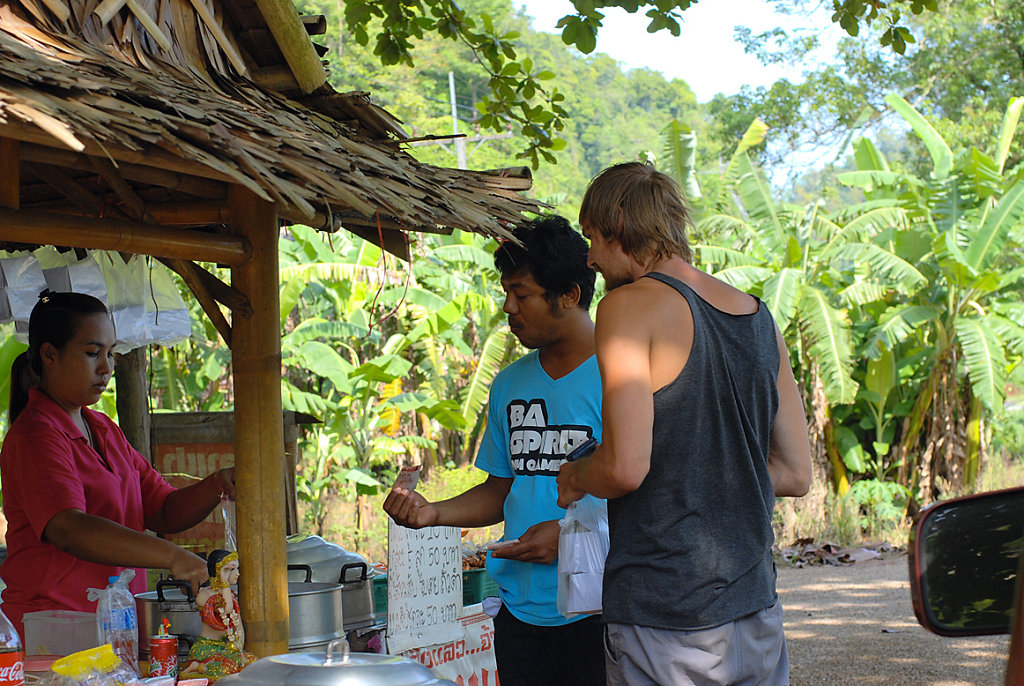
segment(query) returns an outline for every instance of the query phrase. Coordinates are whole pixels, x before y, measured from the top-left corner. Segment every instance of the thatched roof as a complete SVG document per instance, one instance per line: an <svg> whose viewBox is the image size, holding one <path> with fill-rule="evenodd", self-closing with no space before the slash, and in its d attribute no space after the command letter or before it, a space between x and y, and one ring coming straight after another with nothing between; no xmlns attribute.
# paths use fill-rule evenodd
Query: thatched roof
<svg viewBox="0 0 1024 686"><path fill-rule="evenodd" d="M274 204L283 218L332 230L340 225L375 237L388 230L437 230L441 227L459 227L495 236L508 236L504 223L520 221L522 211L536 211L537 205L519 193L530 186L529 171L476 172L439 168L418 163L400 147L405 135L397 121L362 93L337 94L328 84L307 29L317 30L318 18L302 20L288 0L59 0L0 0L0 138L19 139L22 170L20 207L99 216L106 207L123 205L125 197L115 186L125 180L143 204L146 214L129 217L163 223L173 207L221 200L228 184L239 184ZM197 218L166 223L203 225L208 217L192 208Z"/></svg>

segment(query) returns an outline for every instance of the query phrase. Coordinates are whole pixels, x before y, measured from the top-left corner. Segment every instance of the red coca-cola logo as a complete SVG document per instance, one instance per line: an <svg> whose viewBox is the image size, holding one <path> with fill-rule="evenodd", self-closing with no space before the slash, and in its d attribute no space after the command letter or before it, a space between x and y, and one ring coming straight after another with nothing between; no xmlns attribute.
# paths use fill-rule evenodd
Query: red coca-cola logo
<svg viewBox="0 0 1024 686"><path fill-rule="evenodd" d="M0 686L9 685L20 685L24 683L24 669L23 656L21 652L0 654Z"/></svg>

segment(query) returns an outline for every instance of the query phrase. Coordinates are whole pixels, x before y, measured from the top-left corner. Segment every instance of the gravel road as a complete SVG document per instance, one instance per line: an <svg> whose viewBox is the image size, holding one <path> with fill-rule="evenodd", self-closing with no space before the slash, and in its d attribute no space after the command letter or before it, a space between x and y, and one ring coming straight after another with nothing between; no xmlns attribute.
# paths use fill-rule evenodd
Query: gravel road
<svg viewBox="0 0 1024 686"><path fill-rule="evenodd" d="M837 684L860 686L998 686L1002 684L1008 648L1008 636L988 636L964 638L945 638L932 634L921 627L914 616L909 590L907 560L905 555L895 554L887 559L864 561L847 566L809 566L801 568L779 565L778 588L785 612L785 623L791 667L791 686L819 686Z"/></svg>

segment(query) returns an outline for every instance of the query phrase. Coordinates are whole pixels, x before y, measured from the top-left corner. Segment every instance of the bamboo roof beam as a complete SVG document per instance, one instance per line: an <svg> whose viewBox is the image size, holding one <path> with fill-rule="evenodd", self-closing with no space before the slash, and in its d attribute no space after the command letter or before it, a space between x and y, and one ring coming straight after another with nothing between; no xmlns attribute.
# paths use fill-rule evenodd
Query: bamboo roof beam
<svg viewBox="0 0 1024 686"><path fill-rule="evenodd" d="M211 9L206 5L205 0L190 0L193 6L205 26L210 31L216 42L238 73L243 76L248 76L248 68L243 59L229 39L220 24L216 19Z"/></svg>
<svg viewBox="0 0 1024 686"><path fill-rule="evenodd" d="M44 183L60 193L81 211L87 217L99 218L110 213L115 218L122 219L126 216L113 206L109 205L79 182L67 175L61 168L48 165L42 165L30 163L24 165L27 171Z"/></svg>
<svg viewBox="0 0 1024 686"><path fill-rule="evenodd" d="M19 141L7 138L0 138L0 206L14 210L19 209L20 187L20 164L21 158Z"/></svg>
<svg viewBox="0 0 1024 686"><path fill-rule="evenodd" d="M200 200L200 201L165 203L150 203L146 205L146 209L156 222L162 225L176 226L202 226L227 224L229 216L228 208L225 202L218 200Z"/></svg>
<svg viewBox="0 0 1024 686"><path fill-rule="evenodd" d="M127 213L132 219L149 223L156 223L147 213L144 202L134 191L118 172L115 166L107 158L92 157L90 160L97 172L124 203L128 211Z"/></svg>
<svg viewBox="0 0 1024 686"><path fill-rule="evenodd" d="M0 209L0 241L54 245L116 251L170 258L220 263L232 266L244 265L250 257L250 246L244 237L216 234L183 229L175 229L131 221L111 219L93 219L33 210L20 210Z"/></svg>
<svg viewBox="0 0 1024 686"><path fill-rule="evenodd" d="M141 149L129 149L106 143L102 146L90 140L79 141L82 147L75 146L75 151L94 156L108 157L119 163L124 162L225 182L237 183L238 179L233 178L223 172L152 146ZM27 143L32 143L53 148L59 140L33 124L25 123L16 118L9 118L0 127L5 136ZM66 146L60 146L66 150Z"/></svg>
<svg viewBox="0 0 1024 686"><path fill-rule="evenodd" d="M117 168L125 180L145 183L177 191L208 200L226 200L228 184L202 177L123 161L118 161ZM64 150L31 143L21 143L21 160L28 162L34 162L72 169L94 171L90 155L81 154L68 150Z"/></svg>
<svg viewBox="0 0 1024 686"><path fill-rule="evenodd" d="M172 51L172 45L170 40L160 28L146 10L135 0L127 0L127 5L132 13L139 21L145 29L158 45L164 50L168 52Z"/></svg>
<svg viewBox="0 0 1024 686"><path fill-rule="evenodd" d="M304 94L311 93L326 83L327 77L322 61L316 52L296 8L291 1L277 0L256 0L256 4L259 9L296 80L300 91Z"/></svg>

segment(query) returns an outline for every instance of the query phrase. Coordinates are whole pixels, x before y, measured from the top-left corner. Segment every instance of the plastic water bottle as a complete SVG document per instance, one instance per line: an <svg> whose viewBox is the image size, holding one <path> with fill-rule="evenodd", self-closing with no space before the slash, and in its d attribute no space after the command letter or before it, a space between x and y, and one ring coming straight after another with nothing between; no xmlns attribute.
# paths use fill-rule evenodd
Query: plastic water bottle
<svg viewBox="0 0 1024 686"><path fill-rule="evenodd" d="M21 640L13 625L0 609L0 686L24 686L24 652Z"/></svg>
<svg viewBox="0 0 1024 686"><path fill-rule="evenodd" d="M109 584L105 590L89 589L88 599L98 601L96 616L100 639L112 646L116 655L137 674L139 670L138 663L138 623L135 599L128 587L135 574L134 569L125 569L120 576L108 578Z"/></svg>

